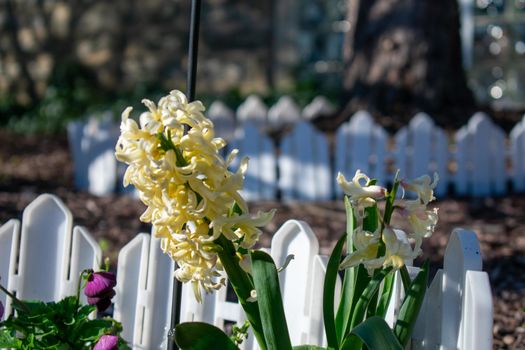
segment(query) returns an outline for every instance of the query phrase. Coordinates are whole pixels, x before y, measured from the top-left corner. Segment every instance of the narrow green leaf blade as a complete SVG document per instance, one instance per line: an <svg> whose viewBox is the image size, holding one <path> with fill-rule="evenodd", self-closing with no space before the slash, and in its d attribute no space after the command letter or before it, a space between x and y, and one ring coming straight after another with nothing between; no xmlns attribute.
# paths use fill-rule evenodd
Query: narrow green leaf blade
<svg viewBox="0 0 525 350"><path fill-rule="evenodd" d="M214 349L237 350L236 346L230 338L220 329L210 324L199 322L188 322L186 323L182 323L176 326L175 331L175 341L178 347L183 350L205 350Z"/></svg>
<svg viewBox="0 0 525 350"><path fill-rule="evenodd" d="M352 331L345 340L340 350L360 350L363 344L364 344L368 350L403 350L402 346L397 339L393 332L385 321L385 320L377 316L375 316L368 319L353 329Z"/></svg>
<svg viewBox="0 0 525 350"><path fill-rule="evenodd" d="M335 326L337 339L337 343L341 343L351 315L352 303L355 288L356 272L356 267L345 269L343 281L340 301L335 319ZM354 220L353 209L348 197L345 196L344 201L346 213L346 237L347 235L346 244L347 255L353 251L353 242Z"/></svg>
<svg viewBox="0 0 525 350"><path fill-rule="evenodd" d="M338 344L339 344L337 336L334 315L334 296L335 286L338 274L342 251L346 238L346 234L343 234L339 239L336 244L329 259L326 271L323 288L323 315L325 330L327 338L328 346L338 350Z"/></svg>
<svg viewBox="0 0 525 350"><path fill-rule="evenodd" d="M293 349L294 350L332 350L332 348L327 348L311 345L302 345L298 346L294 346Z"/></svg>
<svg viewBox="0 0 525 350"><path fill-rule="evenodd" d="M254 251L252 254L252 266L253 278L257 295L257 302L259 306L264 335L268 349L291 350L292 347L288 331L280 289L277 270L274 262L271 256L261 251Z"/></svg>
<svg viewBox="0 0 525 350"><path fill-rule="evenodd" d="M373 277L370 281L358 300L352 315L352 319L350 325L350 329L352 329L362 322L363 320L368 306L373 297L377 292L381 283L387 274L389 274L392 270L391 266L388 268L384 268L375 273Z"/></svg>
<svg viewBox="0 0 525 350"><path fill-rule="evenodd" d="M427 287L429 268L429 262L427 260L420 271L411 284L409 289L406 292L405 298L400 308L399 315L394 328L394 332L400 343L406 345L409 340L423 302Z"/></svg>
<svg viewBox="0 0 525 350"><path fill-rule="evenodd" d="M383 284L383 288L380 299L379 298L378 306L376 310L376 315L384 318L386 314L387 309L392 296L395 276L395 274L390 274L385 277Z"/></svg>

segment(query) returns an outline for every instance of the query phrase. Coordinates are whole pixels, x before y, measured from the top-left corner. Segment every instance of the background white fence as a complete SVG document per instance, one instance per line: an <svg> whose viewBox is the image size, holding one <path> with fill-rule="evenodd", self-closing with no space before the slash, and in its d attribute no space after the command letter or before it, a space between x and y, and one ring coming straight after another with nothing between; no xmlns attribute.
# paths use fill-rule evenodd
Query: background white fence
<svg viewBox="0 0 525 350"><path fill-rule="evenodd" d="M456 194L477 196L502 195L508 192L507 184L511 184L514 191L525 191L525 118L515 126L508 136L483 113L476 113L466 125L453 134L448 134L434 124L431 117L423 113L417 114L408 125L391 137L384 129L375 123L369 113L362 111L358 112L347 122L340 126L333 137L320 132L310 124L309 120L320 114L327 114L335 108L320 96L302 110L286 95L269 108L256 96L251 96L234 112L221 102L214 102L208 110L208 115L215 123L218 135L231 143L229 149L234 147L250 158L244 195L250 200L260 200L281 198L285 200L327 200L342 195L334 182L338 171L351 178L358 168L382 182L388 181L396 169L401 169L404 176L410 178L437 171L441 179L437 191L438 196L444 196L452 185ZM73 123L68 129L72 153L75 164L76 184L78 188L99 195L115 192L118 169L122 179L122 166L117 167L115 159L112 155L118 136L118 127L105 120ZM287 130L280 139L271 139L267 134L268 130L283 130Z"/></svg>
<svg viewBox="0 0 525 350"><path fill-rule="evenodd" d="M72 228L72 215L66 206L55 196L45 194L40 196L25 209L21 224L16 220L10 220L0 228L0 274L3 284L22 298L32 299L55 300L76 293L76 279L82 269L99 267L101 257L100 248L82 227ZM492 300L488 275L481 271L482 264L478 241L474 232L456 228L452 233L445 253L444 268L438 271L430 286L412 337L411 349L433 349L488 350L492 348ZM117 270L117 295L115 299L114 317L123 323L123 336L136 349L165 349L167 345L173 284L172 273L174 265L160 250L159 240L147 234L139 234L120 251ZM279 267L290 253L296 257L279 276L292 344L326 344L322 322L322 303L320 299L327 259L319 254L319 244L313 232L305 222L290 220L277 231L272 240L270 252ZM226 322L243 322L245 317L240 305L228 300L225 288L214 294L206 295L202 304L195 303L192 288L184 285L182 300L181 321L205 321L224 328ZM399 278L386 320L392 324L402 296ZM243 345L243 349L257 349L252 335ZM11 312L11 305L7 300L6 315ZM335 293L339 294L340 286L339 281ZM5 296L0 294L0 301L5 302ZM410 268L414 275L418 268Z"/></svg>

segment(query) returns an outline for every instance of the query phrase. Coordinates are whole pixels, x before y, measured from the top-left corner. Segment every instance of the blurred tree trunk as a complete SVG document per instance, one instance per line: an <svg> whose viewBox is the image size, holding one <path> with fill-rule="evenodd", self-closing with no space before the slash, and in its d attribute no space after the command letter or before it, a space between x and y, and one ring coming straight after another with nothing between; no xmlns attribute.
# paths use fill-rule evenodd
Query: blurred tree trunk
<svg viewBox="0 0 525 350"><path fill-rule="evenodd" d="M464 123L470 116L475 106L472 94L467 85L462 62L458 0L347 0L347 18L352 26L345 39L344 50L345 69L344 81L346 116L360 109L366 109L378 116L383 125L396 128L406 123L416 112L423 111L431 115L438 124L447 127L456 127Z"/></svg>
<svg viewBox="0 0 525 350"><path fill-rule="evenodd" d="M35 83L29 71L29 63L26 55L23 51L20 44L18 36L19 28L18 22L13 4L11 0L6 0L4 4L5 5L6 21L6 30L8 33L14 53L18 63L22 78L21 84L25 86L25 91L27 91L29 101L26 102L30 103L35 103L38 99Z"/></svg>

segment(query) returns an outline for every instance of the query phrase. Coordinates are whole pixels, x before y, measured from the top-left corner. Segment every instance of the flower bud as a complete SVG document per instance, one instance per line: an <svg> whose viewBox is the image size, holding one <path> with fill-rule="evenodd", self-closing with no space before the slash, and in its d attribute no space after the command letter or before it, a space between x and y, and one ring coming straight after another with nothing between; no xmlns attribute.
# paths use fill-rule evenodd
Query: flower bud
<svg viewBox="0 0 525 350"><path fill-rule="evenodd" d="M116 285L116 278L115 274L108 272L96 272L88 275L88 281L84 290L84 293L87 297L89 305L96 305L97 309L101 312L107 309L111 304L111 300L114 295L115 297L115 292L113 289Z"/></svg>
<svg viewBox="0 0 525 350"><path fill-rule="evenodd" d="M95 346L94 345L93 350L118 350L118 336L112 335L102 335L99 339Z"/></svg>

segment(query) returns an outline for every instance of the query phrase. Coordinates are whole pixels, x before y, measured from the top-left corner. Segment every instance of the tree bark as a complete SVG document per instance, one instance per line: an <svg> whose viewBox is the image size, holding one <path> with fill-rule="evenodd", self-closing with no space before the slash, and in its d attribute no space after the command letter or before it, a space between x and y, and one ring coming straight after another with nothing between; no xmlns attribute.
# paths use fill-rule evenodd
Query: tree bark
<svg viewBox="0 0 525 350"><path fill-rule="evenodd" d="M467 85L465 73L462 67L459 14L457 0L348 0L347 17L352 27L345 38L344 52L344 95L346 107L345 114L349 115L360 109L365 109L373 113L384 126L395 128L407 123L416 112L423 111L431 115L438 124L447 127L456 127L462 125L469 118L475 107L473 96Z"/></svg>

